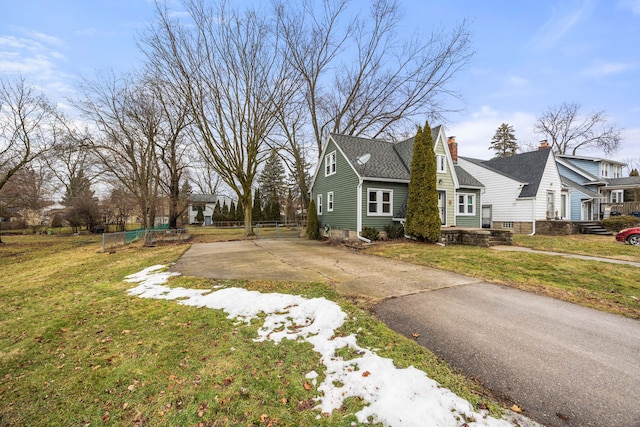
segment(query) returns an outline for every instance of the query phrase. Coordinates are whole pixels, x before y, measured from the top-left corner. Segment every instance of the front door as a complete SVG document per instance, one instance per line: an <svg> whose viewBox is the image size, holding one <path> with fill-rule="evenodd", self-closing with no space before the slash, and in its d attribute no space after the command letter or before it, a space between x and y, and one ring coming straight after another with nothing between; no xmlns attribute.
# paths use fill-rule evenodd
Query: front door
<svg viewBox="0 0 640 427"><path fill-rule="evenodd" d="M491 228L492 220L492 206L490 205L483 205L482 208L482 228Z"/></svg>
<svg viewBox="0 0 640 427"><path fill-rule="evenodd" d="M590 201L583 201L582 204L582 220L590 221L593 220L592 211L592 202Z"/></svg>
<svg viewBox="0 0 640 427"><path fill-rule="evenodd" d="M441 222L442 226L446 224L446 192L444 191L438 191L438 205Z"/></svg>

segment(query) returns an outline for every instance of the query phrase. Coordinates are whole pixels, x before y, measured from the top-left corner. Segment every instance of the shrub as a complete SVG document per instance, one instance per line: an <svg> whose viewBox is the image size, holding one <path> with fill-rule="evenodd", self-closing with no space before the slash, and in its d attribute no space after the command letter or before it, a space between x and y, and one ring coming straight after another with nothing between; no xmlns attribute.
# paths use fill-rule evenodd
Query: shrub
<svg viewBox="0 0 640 427"><path fill-rule="evenodd" d="M624 216L613 216L606 219L600 221L599 224L604 228L610 231L618 232L623 229L632 227L636 227L640 226L640 218L633 216L628 215Z"/></svg>
<svg viewBox="0 0 640 427"><path fill-rule="evenodd" d="M372 241L378 240L379 238L379 232L376 228L372 227L364 227L361 233L362 237L364 237Z"/></svg>
<svg viewBox="0 0 640 427"><path fill-rule="evenodd" d="M404 235L404 227L400 224L395 223L391 224L385 225L384 230L386 233L388 239L395 239L402 238Z"/></svg>
<svg viewBox="0 0 640 427"><path fill-rule="evenodd" d="M311 200L308 209L308 214L306 234L307 238L311 240L320 240L320 234L318 217L316 207L314 200Z"/></svg>

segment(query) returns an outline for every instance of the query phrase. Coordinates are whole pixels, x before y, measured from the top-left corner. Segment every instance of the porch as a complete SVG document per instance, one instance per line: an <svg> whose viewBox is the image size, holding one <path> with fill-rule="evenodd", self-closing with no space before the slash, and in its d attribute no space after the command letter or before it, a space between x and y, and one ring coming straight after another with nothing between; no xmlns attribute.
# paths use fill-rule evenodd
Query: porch
<svg viewBox="0 0 640 427"><path fill-rule="evenodd" d="M602 219L606 218L610 216L623 215L631 215L640 217L640 201L635 201L633 202L609 203L600 203L600 218Z"/></svg>

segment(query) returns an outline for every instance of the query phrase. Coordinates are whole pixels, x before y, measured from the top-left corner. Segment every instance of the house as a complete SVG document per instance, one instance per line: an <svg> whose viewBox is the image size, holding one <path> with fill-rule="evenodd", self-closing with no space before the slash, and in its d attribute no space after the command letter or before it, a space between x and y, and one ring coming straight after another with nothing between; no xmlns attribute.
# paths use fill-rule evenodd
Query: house
<svg viewBox="0 0 640 427"><path fill-rule="evenodd" d="M232 199L227 196L211 194L191 194L188 199L188 224L200 224L196 219L199 209L202 209L204 220L203 225L212 225L214 210L218 201L222 207L225 203L230 206Z"/></svg>
<svg viewBox="0 0 640 427"><path fill-rule="evenodd" d="M634 211L640 211L640 202L624 200L625 189L634 191L640 189L640 177L623 177L622 173L625 163L612 160L594 157L565 155L556 155L558 170L570 191L570 219L576 221L586 221L597 220L608 217L612 213L620 213L629 214Z"/></svg>
<svg viewBox="0 0 640 427"><path fill-rule="evenodd" d="M459 164L474 177L483 183L485 187L482 205L482 217L483 225L495 229L511 229L516 233L525 234L536 233L536 221L561 218L566 217L568 208L568 190L563 186L552 149L546 144L535 151L487 161L463 157L459 157Z"/></svg>
<svg viewBox="0 0 640 427"><path fill-rule="evenodd" d="M408 139L397 143L338 134L330 134L324 144L319 163L311 181L310 194L315 203L321 228L329 237L341 239L363 239L361 235L363 228L370 227L383 232L385 225L404 224L414 138ZM432 129L437 165L437 184L440 215L443 227L458 226L479 228L482 184L457 165L457 145L454 138L447 140L442 125Z"/></svg>

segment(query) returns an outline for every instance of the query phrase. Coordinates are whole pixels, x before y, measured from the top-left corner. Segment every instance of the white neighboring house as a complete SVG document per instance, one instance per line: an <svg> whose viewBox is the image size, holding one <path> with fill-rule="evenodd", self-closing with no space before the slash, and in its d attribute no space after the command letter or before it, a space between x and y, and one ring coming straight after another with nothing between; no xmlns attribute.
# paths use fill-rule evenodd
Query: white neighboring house
<svg viewBox="0 0 640 427"><path fill-rule="evenodd" d="M198 213L198 207L202 207L204 218L203 225L211 225L214 211L217 202L220 201L221 208L226 203L229 207L232 200L229 196L210 194L193 194L189 196L188 203L188 224L198 224L196 217Z"/></svg>
<svg viewBox="0 0 640 427"><path fill-rule="evenodd" d="M459 157L458 163L475 178L484 184L485 191L482 197L482 224L498 229L511 229L516 233L525 234L536 233L536 221L566 218L568 207L568 190L563 187L553 152L549 146L541 146L539 150L486 161L463 157Z"/></svg>

